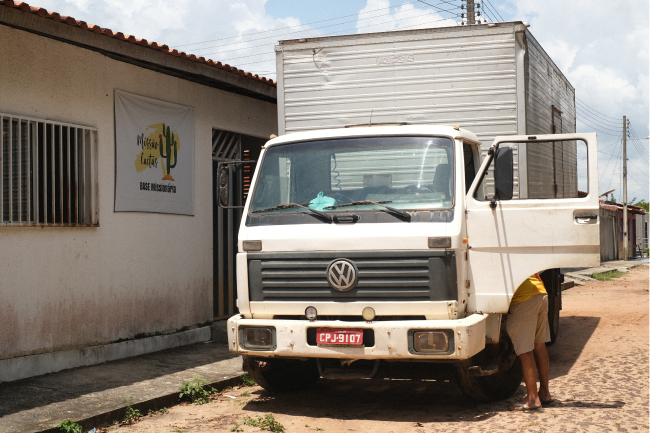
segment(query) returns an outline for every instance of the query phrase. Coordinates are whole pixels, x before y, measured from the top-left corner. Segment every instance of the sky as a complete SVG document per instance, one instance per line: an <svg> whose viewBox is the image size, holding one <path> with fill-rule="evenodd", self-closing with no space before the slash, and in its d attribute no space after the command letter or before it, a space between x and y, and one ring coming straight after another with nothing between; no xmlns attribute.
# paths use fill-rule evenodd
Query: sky
<svg viewBox="0 0 650 433"><path fill-rule="evenodd" d="M599 193L614 189L615 199L622 200L622 149L623 115L627 116L631 124L630 137L627 142L628 172L628 199L649 199L649 103L649 4L647 0L477 0L483 13L482 19L492 22L517 20L531 23L529 29L576 89L577 132L598 132ZM274 47L278 40L308 37L459 25L462 20L459 0L176 0L36 0L30 4L128 34L165 44L183 51L226 63L244 70L276 79Z"/></svg>

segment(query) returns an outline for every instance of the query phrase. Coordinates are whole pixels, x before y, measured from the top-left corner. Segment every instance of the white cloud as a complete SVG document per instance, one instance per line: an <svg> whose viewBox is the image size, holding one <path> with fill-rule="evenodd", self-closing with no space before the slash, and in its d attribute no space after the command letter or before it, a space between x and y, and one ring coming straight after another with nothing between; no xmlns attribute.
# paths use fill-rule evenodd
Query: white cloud
<svg viewBox="0 0 650 433"><path fill-rule="evenodd" d="M649 6L647 0L617 0L594 2L587 0L505 0L513 13L514 19L531 22L530 30L575 87L578 104L578 130L586 132L597 129L599 140L599 148L611 147L599 154L600 185L602 190L616 188L620 199L621 183L620 143L614 144L622 130L622 116L627 115L640 138L646 138L649 132L648 83L648 71L649 67L648 50L649 35L647 19ZM628 157L633 161L628 167L630 173L628 190L638 197L648 198L648 160L639 154L636 147L629 145ZM648 141L643 139L637 146L643 145L647 153ZM612 151L619 157L611 157Z"/></svg>
<svg viewBox="0 0 650 433"><path fill-rule="evenodd" d="M226 63L245 70L275 79L275 66L274 45L281 39L317 35L316 31L307 26L300 26L300 20L293 17L276 18L266 13L265 8L266 0L177 0L173 2L161 0L40 0L38 6L94 24L163 44L183 51Z"/></svg>
<svg viewBox="0 0 650 433"><path fill-rule="evenodd" d="M457 24L454 20L442 18L439 14L428 7L415 7L414 3L405 4L391 9L389 0L367 0L366 6L360 10L357 25L357 31L360 33L392 31L393 30L423 28L448 26Z"/></svg>
<svg viewBox="0 0 650 433"><path fill-rule="evenodd" d="M579 48L576 46L570 46L566 41L558 39L552 39L545 42L543 46L545 50L551 57L562 71L567 71L572 66Z"/></svg>

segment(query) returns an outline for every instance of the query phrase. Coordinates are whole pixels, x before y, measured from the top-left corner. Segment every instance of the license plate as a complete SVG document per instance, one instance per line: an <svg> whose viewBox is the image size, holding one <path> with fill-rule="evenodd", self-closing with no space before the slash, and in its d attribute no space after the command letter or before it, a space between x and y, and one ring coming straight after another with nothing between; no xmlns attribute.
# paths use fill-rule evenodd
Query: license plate
<svg viewBox="0 0 650 433"><path fill-rule="evenodd" d="M355 346L359 346L363 345L363 329L317 328L316 336L318 345Z"/></svg>

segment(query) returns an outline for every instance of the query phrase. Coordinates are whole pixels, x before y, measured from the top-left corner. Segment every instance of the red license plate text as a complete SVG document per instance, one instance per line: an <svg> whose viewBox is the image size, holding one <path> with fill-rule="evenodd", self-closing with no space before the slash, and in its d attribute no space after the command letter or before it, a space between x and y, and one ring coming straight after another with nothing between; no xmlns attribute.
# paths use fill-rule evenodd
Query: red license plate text
<svg viewBox="0 0 650 433"><path fill-rule="evenodd" d="M332 345L355 346L359 346L363 345L363 330L361 329L322 328L317 328L316 336L318 345Z"/></svg>

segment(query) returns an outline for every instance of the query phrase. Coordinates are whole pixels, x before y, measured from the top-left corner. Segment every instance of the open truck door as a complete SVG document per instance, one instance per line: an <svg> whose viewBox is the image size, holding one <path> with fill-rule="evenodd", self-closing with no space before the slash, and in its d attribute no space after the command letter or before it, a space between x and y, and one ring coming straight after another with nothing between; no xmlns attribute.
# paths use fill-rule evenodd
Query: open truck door
<svg viewBox="0 0 650 433"><path fill-rule="evenodd" d="M531 275L542 270L563 267L583 267L598 266L600 262L599 241L599 212L596 134L562 134L527 136L497 136L466 196L466 215L468 246L468 278L470 282L469 312L507 313L513 295L520 284Z"/></svg>

